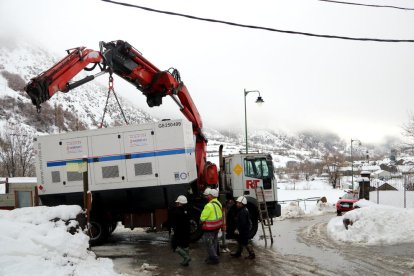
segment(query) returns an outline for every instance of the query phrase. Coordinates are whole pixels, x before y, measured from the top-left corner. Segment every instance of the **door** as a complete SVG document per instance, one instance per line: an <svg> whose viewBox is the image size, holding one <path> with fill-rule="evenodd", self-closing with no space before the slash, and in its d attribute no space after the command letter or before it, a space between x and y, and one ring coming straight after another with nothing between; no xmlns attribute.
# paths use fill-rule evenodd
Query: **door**
<svg viewBox="0 0 414 276"><path fill-rule="evenodd" d="M154 132L150 129L146 130L143 130L127 132L123 133L123 139L126 157L126 173L128 181L135 181L148 180L155 179L157 171L155 159L154 138Z"/></svg>
<svg viewBox="0 0 414 276"><path fill-rule="evenodd" d="M81 162L82 158L88 156L88 142L86 137L80 137L78 138L64 139L60 142L61 146L60 148L61 152L62 160L66 160L66 162ZM58 169L53 169L53 166L50 170L52 183L58 183L62 182L64 187L72 187L74 186L83 187L83 175L81 172L73 171L67 171L67 166L61 167L56 167Z"/></svg>
<svg viewBox="0 0 414 276"><path fill-rule="evenodd" d="M15 191L15 207L17 208L28 207L32 207L33 205L32 196L32 192L30 191Z"/></svg>
<svg viewBox="0 0 414 276"><path fill-rule="evenodd" d="M124 162L125 156L121 150L121 135L117 133L110 133L112 134L107 134L95 136L91 136L92 159L93 169L95 184L107 184L123 182L125 179L125 169Z"/></svg>

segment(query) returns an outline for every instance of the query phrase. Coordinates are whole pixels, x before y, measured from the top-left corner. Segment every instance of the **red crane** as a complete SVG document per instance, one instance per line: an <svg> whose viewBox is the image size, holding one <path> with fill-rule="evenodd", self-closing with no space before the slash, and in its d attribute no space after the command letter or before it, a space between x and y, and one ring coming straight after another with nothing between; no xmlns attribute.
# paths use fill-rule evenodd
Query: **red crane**
<svg viewBox="0 0 414 276"><path fill-rule="evenodd" d="M218 179L217 169L215 165L206 161L206 150L207 140L202 132L202 121L199 113L186 87L180 78L179 72L175 69L161 71L149 61L143 57L141 53L125 41L118 40L106 43L100 41L100 52L82 47L67 50L68 55L52 67L31 80L25 88L33 103L39 111L42 103L48 100L58 91L67 92L107 72L116 74L136 87L146 96L148 107L158 106L162 104L162 98L168 95L177 103L182 113L192 124L194 134L196 138L196 146L195 150L198 175L198 187L200 192L208 185L217 185ZM78 81L69 83L81 70L92 71L97 65L102 70L98 74L88 76ZM92 67L88 68L91 63Z"/></svg>

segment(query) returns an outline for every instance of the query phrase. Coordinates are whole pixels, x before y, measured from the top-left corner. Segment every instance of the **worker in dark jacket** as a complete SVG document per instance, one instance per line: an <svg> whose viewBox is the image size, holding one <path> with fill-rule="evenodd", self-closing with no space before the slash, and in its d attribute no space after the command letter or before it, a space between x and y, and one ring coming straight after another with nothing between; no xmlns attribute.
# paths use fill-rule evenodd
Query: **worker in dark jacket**
<svg viewBox="0 0 414 276"><path fill-rule="evenodd" d="M247 203L246 197L240 195L236 201L237 210L236 219L236 229L235 233L236 239L238 244L236 252L231 254L232 257L240 257L245 246L249 254L245 259L255 259L255 254L251 243L249 243L249 233L251 229L252 224L248 210L246 207Z"/></svg>
<svg viewBox="0 0 414 276"><path fill-rule="evenodd" d="M176 201L176 207L172 211L170 221L170 225L173 230L172 243L173 250L179 254L183 259L180 264L183 266L188 266L191 259L189 254L190 232L190 218L187 209L187 199L184 195L179 195Z"/></svg>

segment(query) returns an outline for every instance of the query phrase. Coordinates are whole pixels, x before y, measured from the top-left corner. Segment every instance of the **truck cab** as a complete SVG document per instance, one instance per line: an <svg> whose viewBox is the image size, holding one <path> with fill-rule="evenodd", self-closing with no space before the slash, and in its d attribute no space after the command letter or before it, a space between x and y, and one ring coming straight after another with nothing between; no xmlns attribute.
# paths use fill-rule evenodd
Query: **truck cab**
<svg viewBox="0 0 414 276"><path fill-rule="evenodd" d="M256 199L255 187L262 187L264 194L266 203L270 217L280 216L280 208L277 208L277 189L275 184L274 169L271 155L263 153L241 153L223 157L224 177L224 190L233 192L232 193L235 199L240 196L246 196L251 203L255 205Z"/></svg>
<svg viewBox="0 0 414 276"><path fill-rule="evenodd" d="M247 200L247 207L253 224L249 235L251 238L256 234L258 227L259 215L258 202L256 196L256 188L263 188L263 192L266 203L269 218L278 217L281 215L281 206L278 204L276 183L274 175L274 170L272 158L270 154L260 153L244 153L234 154L226 156L222 156L222 147L220 150L220 190L226 195L227 203L240 196L245 196ZM236 212L235 205L227 204L228 211L227 218L227 234L228 238L232 238L235 227L234 217Z"/></svg>

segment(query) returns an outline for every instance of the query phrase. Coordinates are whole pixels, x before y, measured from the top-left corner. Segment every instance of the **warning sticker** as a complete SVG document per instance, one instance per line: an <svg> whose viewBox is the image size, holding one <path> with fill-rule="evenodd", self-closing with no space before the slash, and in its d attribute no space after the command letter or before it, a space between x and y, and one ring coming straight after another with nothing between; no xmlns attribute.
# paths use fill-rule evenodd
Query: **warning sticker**
<svg viewBox="0 0 414 276"><path fill-rule="evenodd" d="M234 168L233 167L233 171L238 177L243 171L243 169L240 164L236 164Z"/></svg>

